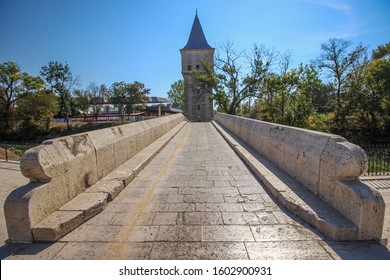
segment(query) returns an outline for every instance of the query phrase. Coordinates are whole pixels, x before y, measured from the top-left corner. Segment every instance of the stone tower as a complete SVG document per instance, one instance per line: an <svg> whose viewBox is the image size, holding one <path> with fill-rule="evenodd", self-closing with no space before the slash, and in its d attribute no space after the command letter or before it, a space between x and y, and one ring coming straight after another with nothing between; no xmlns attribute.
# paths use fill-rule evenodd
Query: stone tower
<svg viewBox="0 0 390 280"><path fill-rule="evenodd" d="M208 44L202 29L198 16L196 14L188 41L184 48L180 50L181 54L182 68L182 76L183 74L185 88L184 93L185 98L184 103L184 113L188 120L192 122L207 122L212 120L213 112L211 97L211 89L207 89L197 81L191 72L194 70L203 70L202 63L204 61L214 63L214 49Z"/></svg>

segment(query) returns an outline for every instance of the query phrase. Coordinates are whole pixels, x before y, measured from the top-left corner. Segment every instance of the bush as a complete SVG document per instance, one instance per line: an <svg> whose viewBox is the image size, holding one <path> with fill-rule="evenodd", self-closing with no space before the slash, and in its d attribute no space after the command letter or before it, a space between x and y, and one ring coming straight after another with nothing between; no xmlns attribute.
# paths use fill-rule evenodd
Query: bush
<svg viewBox="0 0 390 280"><path fill-rule="evenodd" d="M330 132L330 125L334 117L332 113L328 114L317 114L309 116L306 121L307 129L324 132Z"/></svg>

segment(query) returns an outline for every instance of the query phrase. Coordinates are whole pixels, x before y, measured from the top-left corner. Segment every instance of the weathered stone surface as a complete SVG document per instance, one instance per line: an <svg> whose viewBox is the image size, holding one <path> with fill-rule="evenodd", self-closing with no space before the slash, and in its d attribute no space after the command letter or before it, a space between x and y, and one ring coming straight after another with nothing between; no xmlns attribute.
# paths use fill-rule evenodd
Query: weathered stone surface
<svg viewBox="0 0 390 280"><path fill-rule="evenodd" d="M320 240L321 238L316 234L312 232L308 231L302 231L302 229L293 225L282 225L278 224L276 225L261 225L251 226L252 232L256 241L276 241L284 239L285 240Z"/></svg>
<svg viewBox="0 0 390 280"><path fill-rule="evenodd" d="M49 244L8 244L0 250L0 258L13 259L103 259L285 259L367 259L390 259L388 248L378 242L332 242L297 216L292 214L279 203L271 198L265 187L253 174L209 123L190 123L185 126L138 176L101 212L70 232L53 245ZM200 175L203 180L212 174L213 178L206 179L211 182L218 176L237 176L226 189L226 194L219 186L215 194L222 194L225 201L217 203L184 203L176 197L170 202L169 195L178 195L180 187L170 187L170 181L179 180L181 176L190 182L196 182ZM245 212L242 204L264 204L264 209ZM213 196L214 192L207 192L215 186L204 184L203 188L198 186L199 193ZM229 189L245 188L245 194L230 194ZM220 162L220 153L226 159ZM27 251L21 248L32 248Z"/></svg>
<svg viewBox="0 0 390 280"><path fill-rule="evenodd" d="M69 232L81 224L84 220L83 211L56 211L34 227L32 230L34 241L39 242L52 242L57 240L61 237Z"/></svg>
<svg viewBox="0 0 390 280"><path fill-rule="evenodd" d="M189 121L194 122L206 122L212 120L213 112L212 103L210 98L211 96L211 89L206 88L199 83L188 68L188 65L192 65L192 69L195 70L196 65L201 66L203 60L213 63L214 49L210 48L208 49L180 49L182 60L182 73L184 80L184 112Z"/></svg>
<svg viewBox="0 0 390 280"><path fill-rule="evenodd" d="M273 195L285 207L294 214L302 218L307 222L334 240L353 240L357 238L357 227L316 196L307 190L296 181L267 160L248 147L246 149L219 127L220 132L234 148L239 155L244 159L258 177L262 180ZM257 211L266 209L265 203L262 204L258 203L247 204L243 203L244 211L250 211L257 210L252 205L260 207Z"/></svg>
<svg viewBox="0 0 390 280"><path fill-rule="evenodd" d="M269 259L286 260L325 260L336 259L338 258L336 253L332 252L331 248L327 246L325 242L308 240L309 241L289 242L282 241L260 242L246 242L245 244L248 251L249 258L252 260L265 260Z"/></svg>
<svg viewBox="0 0 390 280"><path fill-rule="evenodd" d="M58 162L45 157L43 153L40 154L40 162L43 166L47 166L46 171L47 175L51 178L51 183L53 187L59 181L64 180L65 186L63 185L58 186L58 191L62 190L69 193L69 197L73 198L93 184L98 181L97 166L97 161L95 152L95 148L88 134L84 133L85 134L78 134L46 141L42 143L44 144L52 146L56 149L58 154L63 154L65 166L57 166ZM21 169L23 174L24 162L22 158L21 163ZM61 195L58 199L62 199Z"/></svg>
<svg viewBox="0 0 390 280"><path fill-rule="evenodd" d="M29 180L22 175L20 171L20 167L18 163L10 162L0 161L0 205L3 205L3 207L0 207L0 243L4 243L8 240L8 236L6 222L4 212L4 203L7 197L13 190L19 186L22 186L28 184Z"/></svg>
<svg viewBox="0 0 390 280"><path fill-rule="evenodd" d="M353 210L357 205L360 212L350 211L351 215L344 215L347 217L354 223L358 225L358 239L363 240L378 240L381 238L383 229L385 206L382 195L378 191L371 187L367 189L367 185L360 181L340 181L340 184L344 185L343 188L349 196L350 200L346 204Z"/></svg>
<svg viewBox="0 0 390 280"><path fill-rule="evenodd" d="M121 226L115 226L107 225L103 226L87 225L83 225L75 229L65 236L60 239L60 241L67 242L77 241L78 242L107 242L112 241L121 229Z"/></svg>
<svg viewBox="0 0 390 280"><path fill-rule="evenodd" d="M112 136L107 129L102 129L104 130L100 130L90 131L88 134L94 147L96 151L98 178L101 179L115 169L116 166L114 144Z"/></svg>
<svg viewBox="0 0 390 280"><path fill-rule="evenodd" d="M184 242L194 242L198 241L198 242L202 240L202 234L203 234L201 226L180 226L182 225L176 226L163 225L159 227L159 230L155 240L157 241L174 242L179 242L177 241Z"/></svg>
<svg viewBox="0 0 390 280"><path fill-rule="evenodd" d="M150 251L151 251L152 244L140 244L112 243L90 242L85 243L75 242L68 242L65 246L54 258L56 260L111 260L109 259L118 260L126 260L147 259Z"/></svg>
<svg viewBox="0 0 390 280"><path fill-rule="evenodd" d="M63 243L23 243L19 244L13 244L9 247L3 246L4 250L0 254L1 261L6 257L8 261L9 260L49 260L54 258L62 249L66 245Z"/></svg>
<svg viewBox="0 0 390 280"><path fill-rule="evenodd" d="M332 208L310 192L306 190L306 191L293 192L291 191L278 194L284 197L280 199L285 207L293 213L297 215L333 240L337 240L341 241L346 240L353 240L357 239L357 226L342 216Z"/></svg>
<svg viewBox="0 0 390 280"><path fill-rule="evenodd" d="M202 241L218 241L222 242L231 241L235 242L236 241L254 241L254 237L249 226L243 225L212 225L208 226L202 226Z"/></svg>
<svg viewBox="0 0 390 280"><path fill-rule="evenodd" d="M96 260L101 259L105 252L105 248L107 247L107 243L91 242L86 243L74 242L67 243L62 243L66 246L53 258L56 260L79 259L77 260Z"/></svg>
<svg viewBox="0 0 390 280"><path fill-rule="evenodd" d="M229 130L247 145L254 149L249 152L239 148L239 144L231 136L225 136L225 138L233 139L231 145L265 184L273 195L293 212L302 216L311 224L324 232L336 240L380 240L382 232L385 204L380 193L359 181L359 177L367 169L367 157L361 148L348 142L343 138L338 136L253 120L218 113L215 117L216 121ZM333 218L325 219L320 210L304 206L305 202L311 203L309 196L303 197L287 195L292 189L296 194L300 192L300 184L320 198L313 205L317 204L324 209L320 200L324 201L346 218L343 226ZM358 230L353 229L350 222L356 226ZM326 212L331 214L330 207ZM301 203L302 197L305 201ZM337 232L336 228L342 230Z"/></svg>
<svg viewBox="0 0 390 280"><path fill-rule="evenodd" d="M155 240L157 235L159 231L159 227L157 226L122 226L117 235L115 236L114 241L122 242L126 243L133 242L150 242Z"/></svg>
<svg viewBox="0 0 390 280"><path fill-rule="evenodd" d="M210 260L214 259L233 260L247 259L247 253L243 242L156 242L152 249L151 256L152 259L184 260Z"/></svg>
<svg viewBox="0 0 390 280"><path fill-rule="evenodd" d="M259 220L254 212L224 212L226 213L222 213L223 219L224 224L229 225L248 225L259 224Z"/></svg>
<svg viewBox="0 0 390 280"><path fill-rule="evenodd" d="M82 193L59 209L32 228L33 239L37 242L51 242L57 240L90 218L103 210L107 202L108 193L102 192L96 193Z"/></svg>
<svg viewBox="0 0 390 280"><path fill-rule="evenodd" d="M110 201L114 199L124 188L125 187L123 181L119 180L105 180L103 181L99 181L91 187L86 190L86 193L104 193L108 194L108 196L107 200Z"/></svg>
<svg viewBox="0 0 390 280"><path fill-rule="evenodd" d="M30 215L29 208L25 206L32 200L31 193L37 188L43 187L47 184L43 183L32 182L24 186L17 188L11 192L5 201L4 206L4 212L9 240L14 243L25 242L33 242L33 237L31 233L32 224L33 226L42 220L36 219L37 215ZM43 204L46 198L44 194L42 195L36 195L33 199Z"/></svg>
<svg viewBox="0 0 390 280"><path fill-rule="evenodd" d="M101 180L101 182L106 182L117 181L125 187L126 186L133 180L136 175L136 172L132 169L123 169L119 167L113 171ZM134 165L132 165L131 168L134 168ZM133 161L134 161L134 159L130 159Z"/></svg>
<svg viewBox="0 0 390 280"><path fill-rule="evenodd" d="M9 237L12 242L32 242L31 229L40 222L77 196L85 191L100 180L102 180L118 167L130 159L153 142L179 124L183 125L186 120L183 115L179 114L143 122L133 123L111 128L63 137L45 141L41 145L26 152L22 158L20 164L23 175L29 178L32 183L11 194L5 203L5 213ZM164 141L160 142L150 156L149 151L138 158L141 162L134 168L135 172L140 172L174 135L170 134ZM123 184L127 184L137 175L130 172L123 175ZM114 187L111 194L117 194L118 188ZM146 161L139 158L146 156Z"/></svg>
<svg viewBox="0 0 390 280"><path fill-rule="evenodd" d="M72 200L60 208L59 210L66 211L82 211L83 213L84 220L86 220L93 216L97 213L103 210L107 203L108 193L90 193L84 192L86 193L82 193Z"/></svg>
<svg viewBox="0 0 390 280"><path fill-rule="evenodd" d="M185 212L187 213L183 213L183 224L186 225L214 225L223 224L223 219L222 221L221 213L217 212Z"/></svg>

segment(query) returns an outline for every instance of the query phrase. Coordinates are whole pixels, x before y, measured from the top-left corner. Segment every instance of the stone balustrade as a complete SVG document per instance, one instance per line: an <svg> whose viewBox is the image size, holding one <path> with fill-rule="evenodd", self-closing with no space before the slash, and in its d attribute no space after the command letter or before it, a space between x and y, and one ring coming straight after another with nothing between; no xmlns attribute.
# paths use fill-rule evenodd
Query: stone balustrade
<svg viewBox="0 0 390 280"><path fill-rule="evenodd" d="M291 127L218 113L214 118L216 122L236 136L279 169L286 173L320 199L337 211L356 226L356 230L349 230L347 234L330 233L335 240L379 240L382 235L385 205L381 194L374 189L361 182L358 178L367 170L367 156L363 150L340 136ZM274 189L274 196L280 197L287 192ZM319 229L324 222L321 217L317 224ZM268 174L258 174L260 178L267 179ZM288 195L284 195L283 201L289 200ZM290 209L297 209L297 205L293 205ZM314 214L318 221L319 214ZM300 191L295 191L294 195L299 194ZM306 211L302 216L307 216ZM333 232L325 229L324 231Z"/></svg>
<svg viewBox="0 0 390 280"><path fill-rule="evenodd" d="M20 164L23 175L30 179L30 183L13 191L6 200L4 207L8 233L11 242L54 241L71 230L75 227L101 210L105 202L110 199L126 186L139 170L149 155L137 155L170 131L187 121L181 113L170 116L113 127L44 141L41 145L29 150L23 155ZM153 155L162 147L164 143L157 143L158 147L149 151ZM127 167L119 173L114 171L129 162Z"/></svg>

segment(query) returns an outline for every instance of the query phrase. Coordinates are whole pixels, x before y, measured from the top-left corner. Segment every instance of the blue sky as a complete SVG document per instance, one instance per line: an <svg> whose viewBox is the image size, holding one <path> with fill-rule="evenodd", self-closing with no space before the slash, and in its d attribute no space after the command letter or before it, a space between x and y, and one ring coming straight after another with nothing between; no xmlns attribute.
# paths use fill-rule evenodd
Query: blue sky
<svg viewBox="0 0 390 280"><path fill-rule="evenodd" d="M7 61L15 61L25 71L32 75L38 75L41 67L51 60L66 61L74 74L80 76L81 87L85 88L91 82L110 86L113 82L120 81L132 82L137 80L144 83L146 87L151 89L151 96L165 96L172 83L181 78L180 49L186 44L194 18L196 9L209 45L217 48L227 41L232 41L237 50L250 50L254 43L281 51L290 50L293 54L292 58L295 65L308 63L319 55L321 44L334 37L350 40L356 45L361 42L369 46L370 50L390 41L390 0L206 0L53 0L0 0L0 63Z"/></svg>

